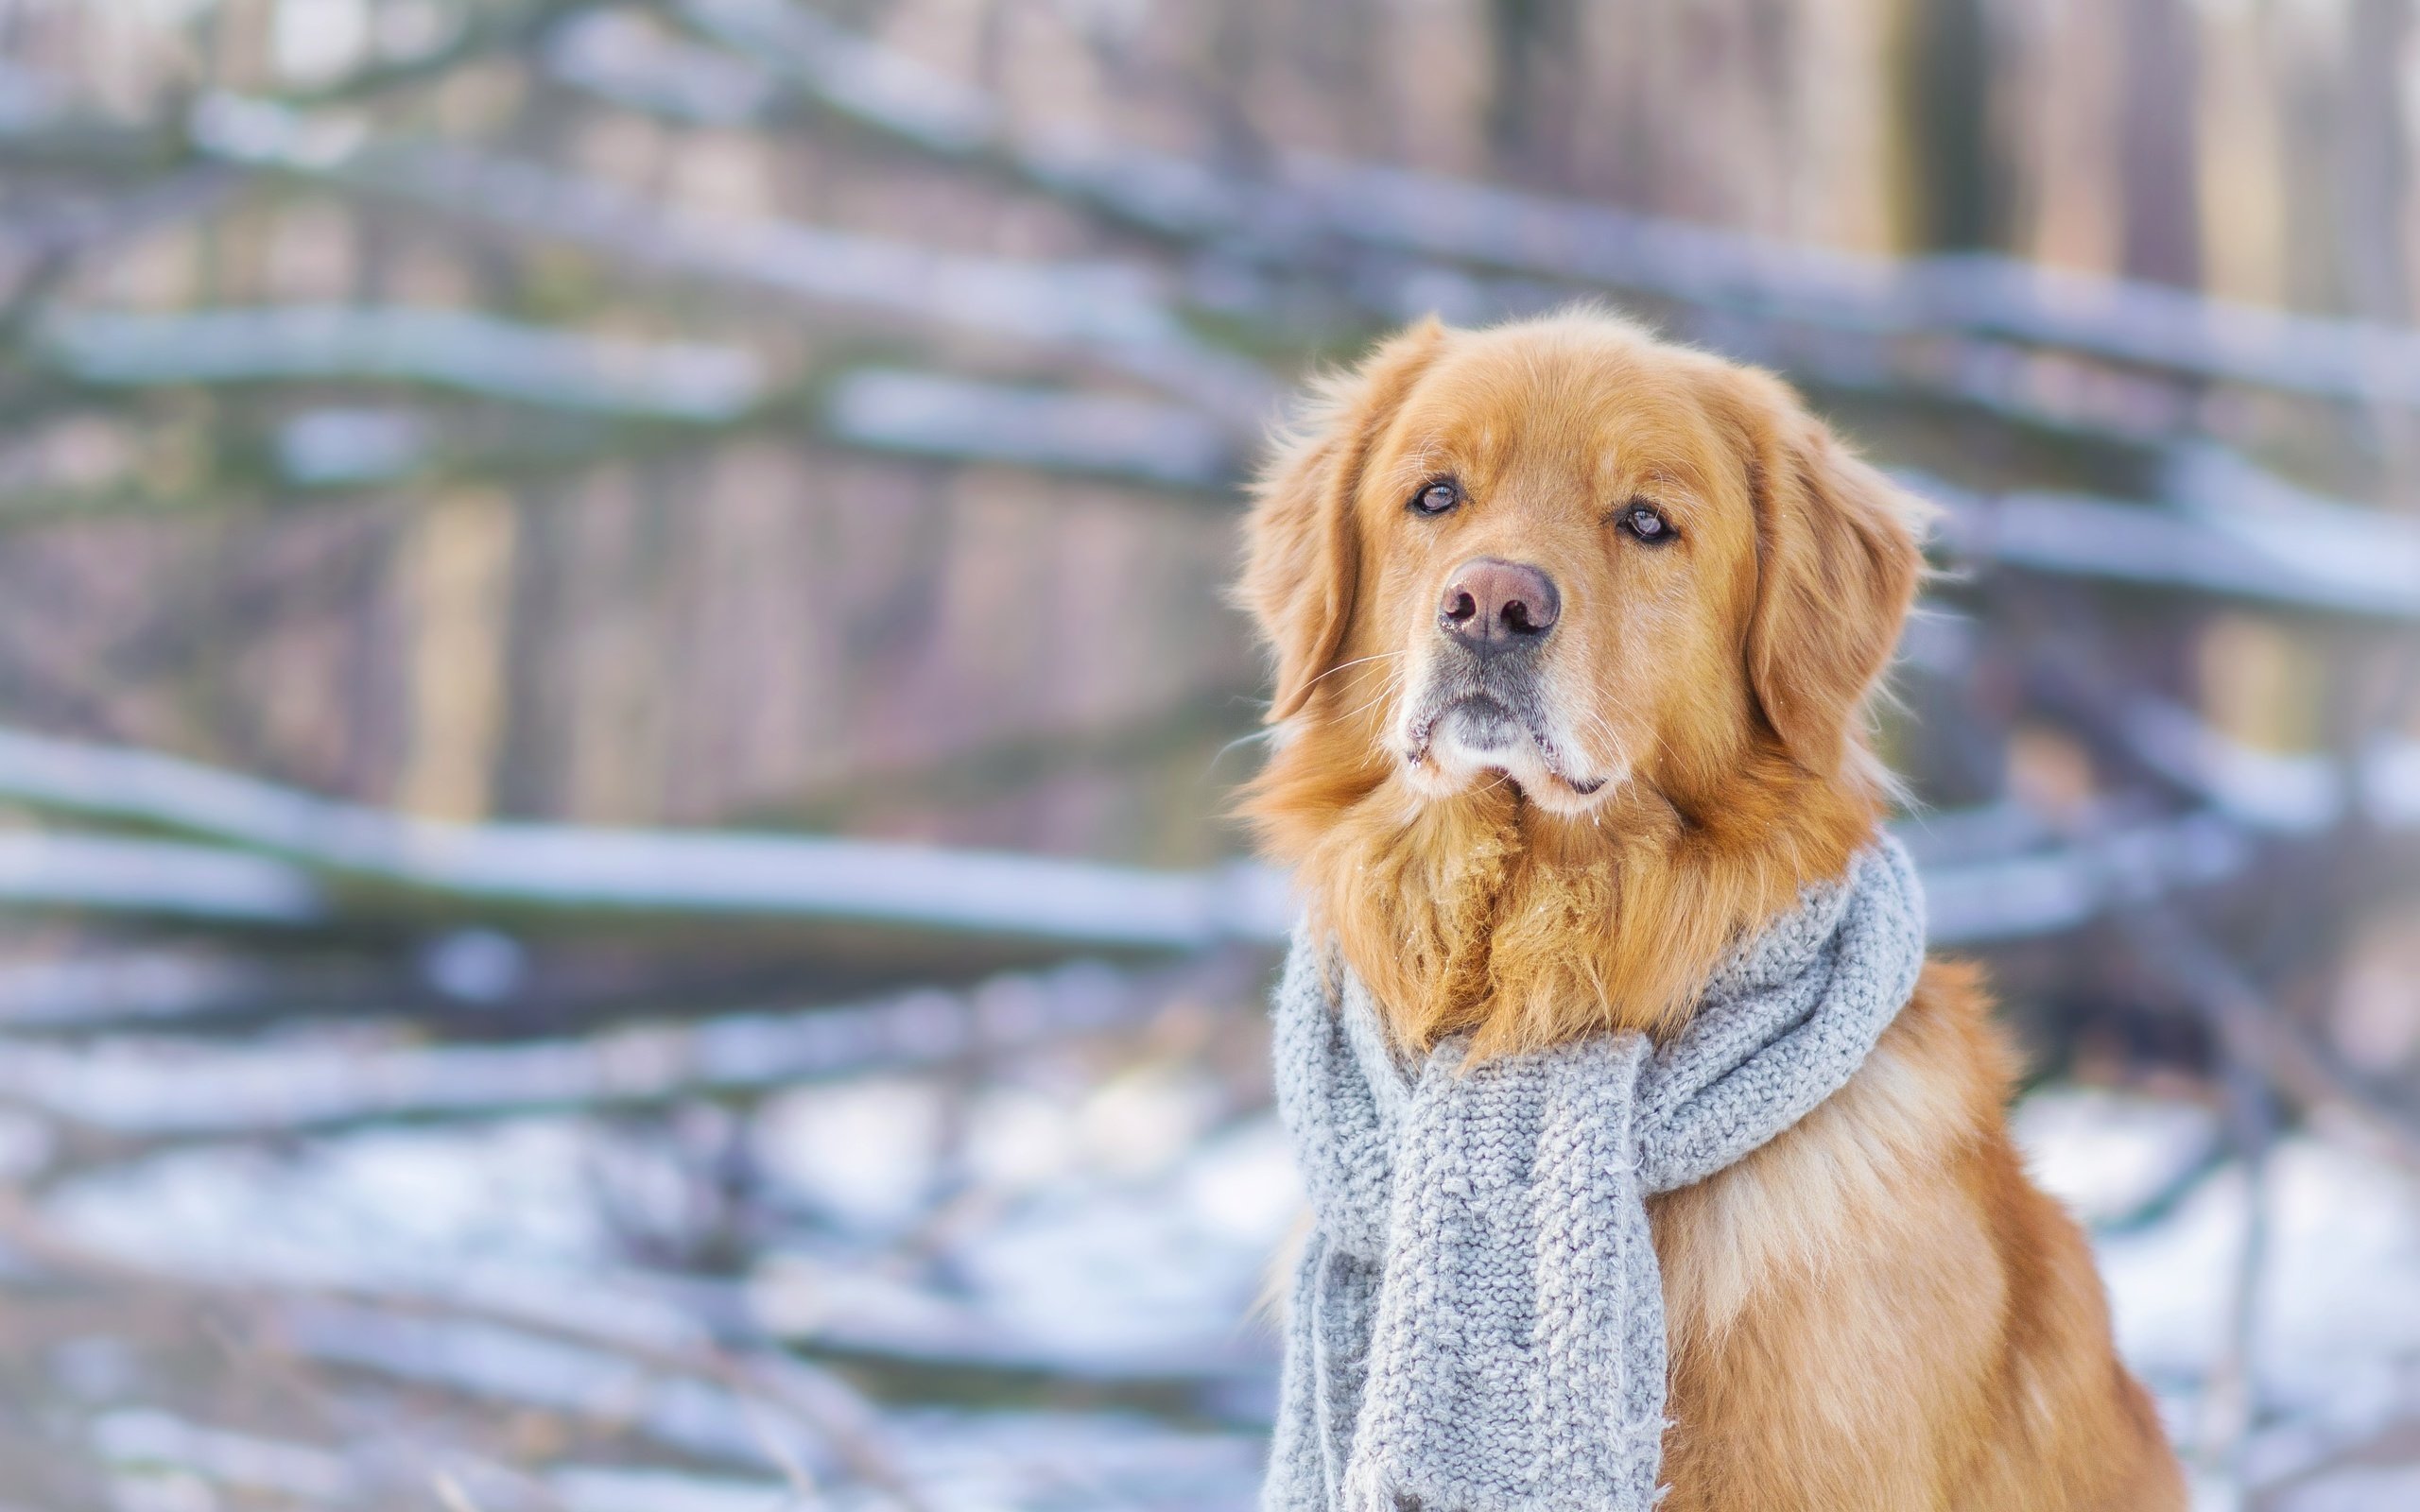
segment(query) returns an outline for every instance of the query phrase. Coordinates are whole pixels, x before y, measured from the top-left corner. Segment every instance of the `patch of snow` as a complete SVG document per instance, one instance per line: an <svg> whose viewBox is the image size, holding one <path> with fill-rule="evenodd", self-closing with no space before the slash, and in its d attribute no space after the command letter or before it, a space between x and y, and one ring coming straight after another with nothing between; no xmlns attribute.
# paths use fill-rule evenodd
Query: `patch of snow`
<svg viewBox="0 0 2420 1512"><path fill-rule="evenodd" d="M128 1262L204 1279L323 1285L406 1280L450 1271L469 1261L572 1271L596 1267L613 1258L614 1236L589 1197L596 1141L579 1119L516 1119L484 1125L438 1128L385 1127L320 1138L289 1151L241 1143L171 1150L65 1181L46 1200L47 1214L69 1237Z"/></svg>
<svg viewBox="0 0 2420 1512"><path fill-rule="evenodd" d="M2237 1259L2243 1241L2246 1204L2242 1171L2232 1167L2213 1174L2159 1223L2133 1233L2103 1237L2097 1246L2102 1278L2110 1295L2118 1346L2127 1360L2154 1384L2199 1382L2215 1365L2226 1336Z"/></svg>
<svg viewBox="0 0 2420 1512"><path fill-rule="evenodd" d="M1027 1191L1068 1176L1082 1155L1075 1112L1068 1099L1030 1086L1004 1085L977 1092L967 1110L966 1159L971 1177L987 1188L1011 1192Z"/></svg>
<svg viewBox="0 0 2420 1512"><path fill-rule="evenodd" d="M2061 1086L2039 1090L2023 1099L2012 1112L2011 1128L2035 1181L2089 1225L2125 1217L2208 1156L2221 1137L2215 1111L2195 1103L2089 1087Z"/></svg>
<svg viewBox="0 0 2420 1512"><path fill-rule="evenodd" d="M1019 1512L1223 1512L1255 1503L1267 1446L1258 1433L1203 1433L1176 1430L1136 1414L997 1411L985 1413L909 1412L899 1418L900 1435L912 1460L920 1488L930 1504L959 1512L995 1508Z"/></svg>
<svg viewBox="0 0 2420 1512"><path fill-rule="evenodd" d="M945 1120L942 1085L930 1077L877 1076L797 1089L769 1099L753 1120L751 1143L760 1168L783 1194L804 1203L844 1228L880 1234L908 1227L926 1211L940 1172Z"/></svg>
<svg viewBox="0 0 2420 1512"><path fill-rule="evenodd" d="M1164 1354L1171 1359L1228 1355L1245 1347L1251 1305L1304 1197L1274 1118L1263 1116L1202 1141L1165 1180L1139 1188L1103 1183L1050 1194L1020 1205L958 1258L959 1267L988 1311L1027 1335L1051 1338L1077 1355Z"/></svg>
<svg viewBox="0 0 2420 1512"><path fill-rule="evenodd" d="M1081 1135L1090 1161L1109 1176L1131 1180L1164 1175L1187 1155L1226 1105L1224 1091L1207 1074L1189 1066L1161 1062L1143 1065L1109 1078L1084 1101L1079 1117Z"/></svg>
<svg viewBox="0 0 2420 1512"><path fill-rule="evenodd" d="M1179 1178L1184 1203L1206 1227L1265 1258L1276 1251L1298 1219L1307 1215L1307 1198L1288 1141L1273 1116L1264 1116L1226 1131L1206 1143Z"/></svg>
<svg viewBox="0 0 2420 1512"><path fill-rule="evenodd" d="M786 1512L801 1503L798 1495L784 1482L746 1480L669 1470L621 1467L574 1465L558 1468L547 1476L547 1486L570 1512Z"/></svg>
<svg viewBox="0 0 2420 1512"><path fill-rule="evenodd" d="M2395 1467L2371 1467L2336 1472L2300 1486L2282 1496L2275 1503L2275 1512L2407 1512L2420 1505L2420 1464Z"/></svg>
<svg viewBox="0 0 2420 1512"><path fill-rule="evenodd" d="M0 1108L0 1185L23 1182L48 1165L56 1149L56 1132L49 1123L23 1110Z"/></svg>
<svg viewBox="0 0 2420 1512"><path fill-rule="evenodd" d="M127 1408L98 1416L87 1427L95 1452L112 1464L189 1469L215 1482L322 1502L343 1502L355 1491L354 1471L341 1456L318 1447L199 1425L163 1412Z"/></svg>

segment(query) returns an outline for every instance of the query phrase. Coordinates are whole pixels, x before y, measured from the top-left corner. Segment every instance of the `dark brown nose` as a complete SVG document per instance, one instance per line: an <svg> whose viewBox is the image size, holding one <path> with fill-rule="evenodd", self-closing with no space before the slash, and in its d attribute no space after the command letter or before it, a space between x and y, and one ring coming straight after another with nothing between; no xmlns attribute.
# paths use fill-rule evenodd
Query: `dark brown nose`
<svg viewBox="0 0 2420 1512"><path fill-rule="evenodd" d="M1492 558L1478 558L1464 563L1451 575L1439 603L1438 623L1443 630L1482 655L1535 648L1559 618L1559 594L1551 580L1538 568Z"/></svg>

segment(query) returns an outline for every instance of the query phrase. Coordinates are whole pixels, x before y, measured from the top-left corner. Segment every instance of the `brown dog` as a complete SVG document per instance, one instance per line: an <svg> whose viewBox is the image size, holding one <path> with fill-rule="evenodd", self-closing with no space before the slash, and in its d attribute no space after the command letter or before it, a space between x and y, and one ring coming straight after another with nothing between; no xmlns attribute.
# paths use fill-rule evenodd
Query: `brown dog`
<svg viewBox="0 0 2420 1512"><path fill-rule="evenodd" d="M1258 487L1242 594L1276 655L1278 746L1248 799L1267 850L1286 864L1409 1046L1467 1029L1482 1056L1553 1045L1601 1029L1668 1032L1687 1017L1698 984L1736 939L1792 903L1804 883L1839 874L1882 816L1891 784L1865 745L1864 704L1894 644L1920 575L1918 504L1842 449L1784 384L1583 311L1473 333L1425 323L1391 339L1340 381ZM1855 1079L1798 1125L1721 1174L1651 1205L1671 1337L1667 1512L2183 1508L2182 1478L2146 1394L2115 1359L2103 1294L2076 1224L2028 1182L2003 1125L2012 1064L1974 971L1936 963Z"/></svg>

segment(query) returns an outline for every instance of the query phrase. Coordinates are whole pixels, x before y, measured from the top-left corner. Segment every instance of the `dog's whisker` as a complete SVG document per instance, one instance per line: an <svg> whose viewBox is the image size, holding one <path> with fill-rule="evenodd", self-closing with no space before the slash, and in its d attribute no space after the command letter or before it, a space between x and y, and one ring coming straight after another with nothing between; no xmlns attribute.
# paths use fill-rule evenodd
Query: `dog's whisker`
<svg viewBox="0 0 2420 1512"><path fill-rule="evenodd" d="M1239 748L1252 745L1273 741L1280 732L1273 728L1246 732L1222 744L1213 755L1210 765L1214 766L1227 756Z"/></svg>
<svg viewBox="0 0 2420 1512"><path fill-rule="evenodd" d="M1600 709L1591 708L1582 710L1593 732L1601 738L1608 754L1608 765L1617 770L1628 765L1625 742L1613 728L1610 721ZM1655 743L1658 754L1669 757L1661 731L1650 730L1651 737Z"/></svg>
<svg viewBox="0 0 2420 1512"><path fill-rule="evenodd" d="M1328 678L1350 668L1371 662L1393 660L1408 655L1405 651L1398 650L1373 654L1339 663L1312 678L1309 686L1315 686Z"/></svg>
<svg viewBox="0 0 2420 1512"><path fill-rule="evenodd" d="M1340 722L1348 722L1358 717L1386 701L1400 690L1403 680L1403 673L1398 668L1381 687L1376 695L1354 710L1337 716Z"/></svg>

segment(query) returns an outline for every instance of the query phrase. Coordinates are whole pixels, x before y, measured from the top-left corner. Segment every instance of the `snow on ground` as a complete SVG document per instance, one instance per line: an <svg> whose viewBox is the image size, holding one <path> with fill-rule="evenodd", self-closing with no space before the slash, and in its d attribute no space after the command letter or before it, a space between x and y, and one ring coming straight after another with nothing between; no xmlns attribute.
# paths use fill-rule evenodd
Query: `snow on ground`
<svg viewBox="0 0 2420 1512"><path fill-rule="evenodd" d="M441 1463L481 1511L525 1504L593 1512L773 1512L810 1473L838 1507L883 1503L827 1419L835 1401L866 1416L855 1432L933 1508L1207 1508L1249 1503L1269 1407L1274 1346L1251 1311L1300 1205L1299 1187L1265 1099L1178 1048L1029 1050L970 1074L922 1070L788 1087L749 1103L690 1102L635 1111L562 1110L170 1141L69 1166L39 1121L5 1125L9 1168L42 1177L38 1213L54 1236L132 1275L216 1295L266 1298L277 1349L372 1393L404 1389L448 1405L419 1412L413 1473ZM2348 1141L2303 1131L2281 1141L2256 1182L2227 1152L2212 1110L2191 1100L2054 1085L2025 1099L2014 1125L2039 1180L2094 1227L2121 1343L2189 1451L2201 1454L2228 1357L2250 1215L2262 1215L2251 1360L2255 1407L2240 1461L2261 1490L2249 1502L2208 1462L2205 1505L2298 1512L2408 1512L2420 1487L2420 1183ZM51 1351L53 1387L82 1415L82 1452L109 1468L117 1509L417 1504L361 1443L215 1418L207 1390L172 1408L95 1337ZM805 1424L842 1448L787 1459L750 1436L754 1386L774 1378ZM487 1429L535 1412L612 1424L621 1435L513 1444Z"/></svg>
<svg viewBox="0 0 2420 1512"><path fill-rule="evenodd" d="M2019 1108L2014 1124L2038 1181L2097 1227L2096 1245L2122 1352L2154 1392L2191 1460L2209 1407L2204 1392L2232 1349L2253 1217L2259 1217L2248 1349L2255 1400L2243 1466L2286 1512L2403 1512L2419 1505L2420 1469L2362 1463L2365 1449L2412 1459L2420 1450L2420 1177L2346 1139L2290 1133L2270 1153L2256 1181L2240 1161L2212 1159L2221 1148L2218 1118L2197 1104L2068 1087L2037 1091ZM2173 1196L2143 1221L2125 1220L2166 1193ZM2204 1497L2209 1505L2237 1504L2222 1487Z"/></svg>

